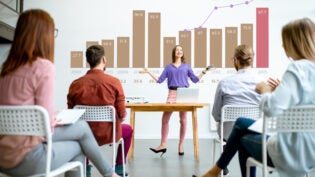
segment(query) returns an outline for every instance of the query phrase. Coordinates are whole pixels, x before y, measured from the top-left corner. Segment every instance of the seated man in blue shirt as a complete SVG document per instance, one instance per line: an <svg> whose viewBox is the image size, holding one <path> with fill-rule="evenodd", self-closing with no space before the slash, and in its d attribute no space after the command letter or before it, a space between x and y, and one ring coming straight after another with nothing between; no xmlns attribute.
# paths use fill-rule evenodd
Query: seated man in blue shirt
<svg viewBox="0 0 315 177"><path fill-rule="evenodd" d="M230 122L224 123L223 128L223 135L220 135L221 130L220 129L221 114L221 110L224 105L258 105L261 97L255 90L257 84L263 80L252 70L252 66L254 58L254 54L253 50L250 46L246 45L240 45L235 48L234 57L233 57L235 69L238 71L236 73L221 80L218 85L216 90L214 103L212 113L212 115L217 123L217 131L219 136L223 136L223 140L227 140L231 132L234 122ZM224 176L228 176L229 172L227 168L223 170Z"/></svg>

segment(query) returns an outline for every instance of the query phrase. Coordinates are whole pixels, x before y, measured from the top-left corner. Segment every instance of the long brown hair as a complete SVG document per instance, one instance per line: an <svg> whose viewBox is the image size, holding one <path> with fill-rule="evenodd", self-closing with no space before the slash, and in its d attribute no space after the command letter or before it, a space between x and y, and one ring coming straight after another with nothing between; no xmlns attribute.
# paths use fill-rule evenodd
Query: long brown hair
<svg viewBox="0 0 315 177"><path fill-rule="evenodd" d="M55 27L54 22L51 16L45 11L38 9L32 9L24 12L20 15L16 27L14 37L10 51L8 56L6 60L3 64L1 70L0 76L4 76L9 74L17 70L21 66L27 64L27 63L31 65L33 61L34 61L39 57L50 60L52 63L54 59L54 33Z"/></svg>
<svg viewBox="0 0 315 177"><path fill-rule="evenodd" d="M181 45L175 45L173 49L172 50L172 62L173 64L176 60L176 51L177 47L181 47L183 49ZM185 58L184 53L183 51L183 56L181 58L181 62L184 63L185 63L186 59Z"/></svg>
<svg viewBox="0 0 315 177"><path fill-rule="evenodd" d="M301 18L303 19L298 19L288 23L282 28L282 41L284 49L287 55L288 56L296 60L302 59L306 59L315 60L315 24L311 19L307 18Z"/></svg>

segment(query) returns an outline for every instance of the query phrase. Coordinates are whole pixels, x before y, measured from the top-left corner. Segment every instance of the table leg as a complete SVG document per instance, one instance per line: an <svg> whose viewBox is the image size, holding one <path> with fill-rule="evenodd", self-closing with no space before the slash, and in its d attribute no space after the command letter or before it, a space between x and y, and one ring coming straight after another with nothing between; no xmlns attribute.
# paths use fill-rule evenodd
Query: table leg
<svg viewBox="0 0 315 177"><path fill-rule="evenodd" d="M198 126L197 113L197 109L195 106L192 111L192 119L193 131L193 135L194 151L195 158L199 163L199 147L198 132Z"/></svg>
<svg viewBox="0 0 315 177"><path fill-rule="evenodd" d="M130 113L130 126L132 127L133 131L132 140L128 155L128 158L129 160L133 157L134 153L134 143L135 127L135 112L133 108L131 108Z"/></svg>

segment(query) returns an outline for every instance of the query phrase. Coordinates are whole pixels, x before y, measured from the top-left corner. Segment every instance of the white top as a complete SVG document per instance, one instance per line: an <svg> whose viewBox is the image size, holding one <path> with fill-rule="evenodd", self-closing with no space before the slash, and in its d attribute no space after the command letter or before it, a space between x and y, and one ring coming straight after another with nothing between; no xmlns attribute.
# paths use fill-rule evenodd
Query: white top
<svg viewBox="0 0 315 177"><path fill-rule="evenodd" d="M260 106L263 110L263 112L269 116L275 116L280 114L290 107L298 105L315 105L315 63L314 63L306 59L292 62L288 67L282 78L281 82L274 92L268 93L262 95L262 101ZM269 154L275 167L276 167L280 177L301 177L305 175L305 173L310 171L310 168L315 166L315 133L278 133L278 134L269 138L267 148Z"/></svg>
<svg viewBox="0 0 315 177"><path fill-rule="evenodd" d="M256 85L264 79L259 76L251 69L240 69L237 73L227 77L221 80L218 85L216 90L213 108L212 115L217 122L220 122L221 118L221 110L224 105L258 105L260 101L261 95L256 92L255 89ZM228 137L232 129L234 122L229 122L224 124L224 139L228 139ZM220 137L220 126L218 126L218 133Z"/></svg>

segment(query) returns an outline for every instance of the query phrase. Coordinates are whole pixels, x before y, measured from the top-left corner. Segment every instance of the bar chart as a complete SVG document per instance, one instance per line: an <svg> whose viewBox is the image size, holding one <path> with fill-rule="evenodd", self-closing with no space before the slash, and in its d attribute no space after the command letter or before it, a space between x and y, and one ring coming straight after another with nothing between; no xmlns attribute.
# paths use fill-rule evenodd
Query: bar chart
<svg viewBox="0 0 315 177"><path fill-rule="evenodd" d="M254 67L259 68L269 68L269 7L254 7L256 12L254 21L243 22L236 25L217 27L207 27L204 23L197 27L189 29L179 29L176 35L170 36L162 34L162 20L163 14L160 12L152 12L144 10L132 10L132 19L131 36L115 36L111 39L100 39L100 41L86 41L86 47L95 44L99 44L105 47L106 55L108 61L107 68L162 68L167 64L171 62L171 52L173 47L177 44L182 45L187 63L191 65L195 68L203 68L210 64L214 64L218 68L235 68L231 59L233 55L235 47L240 44L252 45L256 53ZM81 51L71 51L70 60L71 68L84 68L89 67L84 58L83 54L86 48ZM237 4L222 6L215 6L210 12L205 22L220 8L236 8L241 5L246 6L253 1L247 1Z"/></svg>

